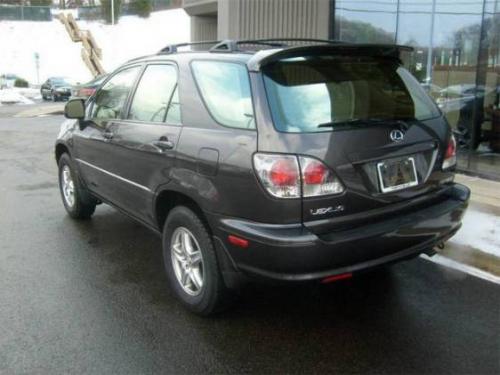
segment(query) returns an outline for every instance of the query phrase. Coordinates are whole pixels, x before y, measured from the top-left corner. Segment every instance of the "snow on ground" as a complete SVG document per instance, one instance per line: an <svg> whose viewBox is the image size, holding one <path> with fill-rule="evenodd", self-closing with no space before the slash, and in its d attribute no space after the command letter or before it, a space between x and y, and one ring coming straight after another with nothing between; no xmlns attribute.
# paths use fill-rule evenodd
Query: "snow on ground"
<svg viewBox="0 0 500 375"><path fill-rule="evenodd" d="M36 69L34 55L39 52L40 60L40 82L51 76L67 76L83 83L92 77L81 59L81 43L75 43L71 41L62 23L55 18L52 22L40 22L0 21L0 73L11 73L16 74L26 79L31 83L37 83ZM190 21L186 13L180 9L155 12L147 19L131 16L121 17L117 25L106 25L100 22L76 21L82 30L90 30L99 46L103 51L103 66L107 71L111 71L124 62L135 57L155 53L168 44L189 41L190 35Z"/></svg>
<svg viewBox="0 0 500 375"><path fill-rule="evenodd" d="M41 96L38 89L24 88L9 88L0 90L0 104L32 104L34 103L32 99L37 99Z"/></svg>
<svg viewBox="0 0 500 375"><path fill-rule="evenodd" d="M500 217L490 213L485 213L480 211L474 210L470 207L463 220L463 227L456 235L449 240L449 242L471 247L481 251L487 253L500 257Z"/></svg>

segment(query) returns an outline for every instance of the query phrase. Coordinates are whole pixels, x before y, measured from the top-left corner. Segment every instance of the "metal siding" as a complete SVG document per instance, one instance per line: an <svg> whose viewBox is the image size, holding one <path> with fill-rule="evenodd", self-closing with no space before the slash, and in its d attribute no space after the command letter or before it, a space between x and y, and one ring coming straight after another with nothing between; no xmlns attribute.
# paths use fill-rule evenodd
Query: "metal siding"
<svg viewBox="0 0 500 375"><path fill-rule="evenodd" d="M308 38L328 38L328 16L330 9L329 0L219 0L218 6L219 38L224 39L228 38L233 39L283 37Z"/></svg>
<svg viewBox="0 0 500 375"><path fill-rule="evenodd" d="M194 41L213 40L217 39L217 18L213 16L212 17L206 16L191 16L191 40Z"/></svg>

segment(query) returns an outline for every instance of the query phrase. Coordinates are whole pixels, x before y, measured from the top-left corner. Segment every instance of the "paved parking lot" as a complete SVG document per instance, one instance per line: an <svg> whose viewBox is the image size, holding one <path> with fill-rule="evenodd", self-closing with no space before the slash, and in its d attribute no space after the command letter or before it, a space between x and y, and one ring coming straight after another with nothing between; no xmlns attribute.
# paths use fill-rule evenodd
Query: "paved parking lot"
<svg viewBox="0 0 500 375"><path fill-rule="evenodd" d="M189 314L176 301L167 287L161 264L160 240L144 228L109 207L99 206L93 220L86 222L74 222L66 216L59 198L52 147L62 116L28 119L3 117L0 123L0 373L97 373L101 374L184 373L267 373L271 372L310 373L366 372L373 373L500 373L500 286L420 259L396 265L388 271L365 275L328 286L308 285L289 287L254 285L244 290L236 307L218 318L202 319Z"/></svg>

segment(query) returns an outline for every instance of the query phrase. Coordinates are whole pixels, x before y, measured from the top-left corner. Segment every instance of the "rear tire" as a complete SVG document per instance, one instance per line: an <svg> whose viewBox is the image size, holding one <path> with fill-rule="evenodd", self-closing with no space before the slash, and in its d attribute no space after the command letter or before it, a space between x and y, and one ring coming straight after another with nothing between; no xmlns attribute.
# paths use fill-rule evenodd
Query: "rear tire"
<svg viewBox="0 0 500 375"><path fill-rule="evenodd" d="M178 206L172 209L166 220L163 231L163 253L165 270L171 287L183 304L191 311L199 315L206 316L220 311L227 307L230 299L230 293L225 284L221 274L212 239L205 225L197 214L189 208L184 206ZM184 246L188 251L182 250Z"/></svg>
<svg viewBox="0 0 500 375"><path fill-rule="evenodd" d="M95 211L96 203L97 203L89 194L82 185L76 173L71 159L67 153L64 153L60 158L58 163L59 169L59 186L63 203L68 215L75 219L89 219Z"/></svg>

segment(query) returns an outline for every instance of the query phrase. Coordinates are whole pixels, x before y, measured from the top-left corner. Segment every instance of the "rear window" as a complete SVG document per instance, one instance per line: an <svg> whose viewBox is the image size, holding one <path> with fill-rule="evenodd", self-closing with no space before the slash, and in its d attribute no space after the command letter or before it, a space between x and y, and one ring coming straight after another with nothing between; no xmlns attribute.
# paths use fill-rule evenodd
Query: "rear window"
<svg viewBox="0 0 500 375"><path fill-rule="evenodd" d="M285 59L264 68L264 80L274 122L279 131L288 132L315 132L334 129L335 125L353 120L391 120L412 119L423 120L439 116L440 112L432 100L408 71L395 62L385 59L368 58L324 57L318 57ZM329 124L325 129L325 124Z"/></svg>
<svg viewBox="0 0 500 375"><path fill-rule="evenodd" d="M211 61L194 61L192 65L194 76L200 90L201 95L209 111L216 121L224 126L247 129L255 129L254 117L248 71L244 65L236 63Z"/></svg>

